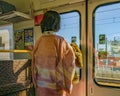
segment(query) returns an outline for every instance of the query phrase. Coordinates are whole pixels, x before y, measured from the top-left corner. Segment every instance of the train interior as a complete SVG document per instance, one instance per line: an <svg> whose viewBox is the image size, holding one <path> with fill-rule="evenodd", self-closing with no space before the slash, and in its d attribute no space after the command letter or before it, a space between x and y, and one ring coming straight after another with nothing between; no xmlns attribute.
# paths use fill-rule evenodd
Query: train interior
<svg viewBox="0 0 120 96"><path fill-rule="evenodd" d="M54 10L60 13L61 21L61 27L57 34L62 36L67 40L70 44L73 38L74 38L81 51L83 55L83 68L76 68L77 72L79 75L79 82L74 84L73 85L73 89L72 93L66 96L120 96L120 37L120 0L0 0L0 96L35 96L35 89L32 82L31 66L32 52L35 43L37 39L41 36L42 32L41 33L40 23L43 17L44 13L48 10Z"/></svg>

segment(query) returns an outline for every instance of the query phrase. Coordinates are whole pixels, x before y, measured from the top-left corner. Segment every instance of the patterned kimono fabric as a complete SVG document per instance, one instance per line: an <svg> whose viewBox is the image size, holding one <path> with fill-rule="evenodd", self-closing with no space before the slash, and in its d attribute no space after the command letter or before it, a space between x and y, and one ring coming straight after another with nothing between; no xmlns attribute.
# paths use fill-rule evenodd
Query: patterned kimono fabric
<svg viewBox="0 0 120 96"><path fill-rule="evenodd" d="M35 45L33 53L32 64L32 76L34 85L36 89L37 96L66 96L66 93L68 93L70 94L72 90L72 81L75 71L75 58L73 50L71 46L67 43L65 39L59 36L52 34L43 34L38 40Z"/></svg>

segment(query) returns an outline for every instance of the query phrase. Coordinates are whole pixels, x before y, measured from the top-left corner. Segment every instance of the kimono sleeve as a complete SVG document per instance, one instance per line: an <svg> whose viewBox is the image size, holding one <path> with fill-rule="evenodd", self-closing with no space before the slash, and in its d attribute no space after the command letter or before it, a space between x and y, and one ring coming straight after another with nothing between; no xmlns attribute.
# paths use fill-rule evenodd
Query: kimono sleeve
<svg viewBox="0 0 120 96"><path fill-rule="evenodd" d="M75 56L72 48L69 43L65 42L63 44L64 49L63 47L63 60L62 61L63 65L64 75L65 89L68 93L71 93L72 89L72 82L75 72Z"/></svg>
<svg viewBox="0 0 120 96"><path fill-rule="evenodd" d="M32 69L31 67L32 71L32 79L35 89L37 85L36 83L36 80L37 70L35 66L35 54L38 48L40 40L38 40L35 44L32 54Z"/></svg>

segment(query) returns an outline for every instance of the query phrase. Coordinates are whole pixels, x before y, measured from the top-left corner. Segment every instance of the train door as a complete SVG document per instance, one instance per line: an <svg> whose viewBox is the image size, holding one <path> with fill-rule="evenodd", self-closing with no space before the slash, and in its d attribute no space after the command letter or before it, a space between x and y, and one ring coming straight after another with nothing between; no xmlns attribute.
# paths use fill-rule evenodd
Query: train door
<svg viewBox="0 0 120 96"><path fill-rule="evenodd" d="M87 44L87 54L88 52L87 61L87 65L88 69L87 76L87 95L85 96L120 96L120 44L120 4L119 0L89 0L88 3L88 15L87 13L88 19L88 25Z"/></svg>
<svg viewBox="0 0 120 96"><path fill-rule="evenodd" d="M86 68L86 59L85 61L86 53L86 46L85 48L86 44L86 37L85 22L85 2L81 2L83 3L79 3L67 5L63 7L64 6L60 7L54 9L62 14L60 14L61 18L61 27L59 32L57 33L62 36L70 43L71 43L72 39L74 39L79 47L80 47L81 51L82 51L84 60L83 59L84 64L82 69L79 69L78 67L77 71L80 75L80 78L79 83L75 84L74 83L73 90L73 91L71 95L68 96L86 96L86 70L85 72Z"/></svg>

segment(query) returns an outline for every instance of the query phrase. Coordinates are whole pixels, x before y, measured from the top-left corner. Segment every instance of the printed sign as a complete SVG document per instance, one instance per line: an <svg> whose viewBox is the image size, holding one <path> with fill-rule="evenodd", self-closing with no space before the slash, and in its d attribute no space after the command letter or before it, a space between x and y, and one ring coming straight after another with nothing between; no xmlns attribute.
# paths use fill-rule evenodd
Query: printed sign
<svg viewBox="0 0 120 96"><path fill-rule="evenodd" d="M17 30L16 32L15 30L14 36L15 48L15 49L19 49L20 50L24 49L24 30Z"/></svg>
<svg viewBox="0 0 120 96"><path fill-rule="evenodd" d="M33 41L34 38L33 33L33 28L28 28L30 29L25 29L24 32L24 39L25 45L25 49L32 50L33 48L34 39Z"/></svg>
<svg viewBox="0 0 120 96"><path fill-rule="evenodd" d="M106 40L105 34L100 34L99 37L99 44L105 44Z"/></svg>
<svg viewBox="0 0 120 96"><path fill-rule="evenodd" d="M76 38L77 40L76 36L72 36L74 37L71 37L71 42L76 42Z"/></svg>

